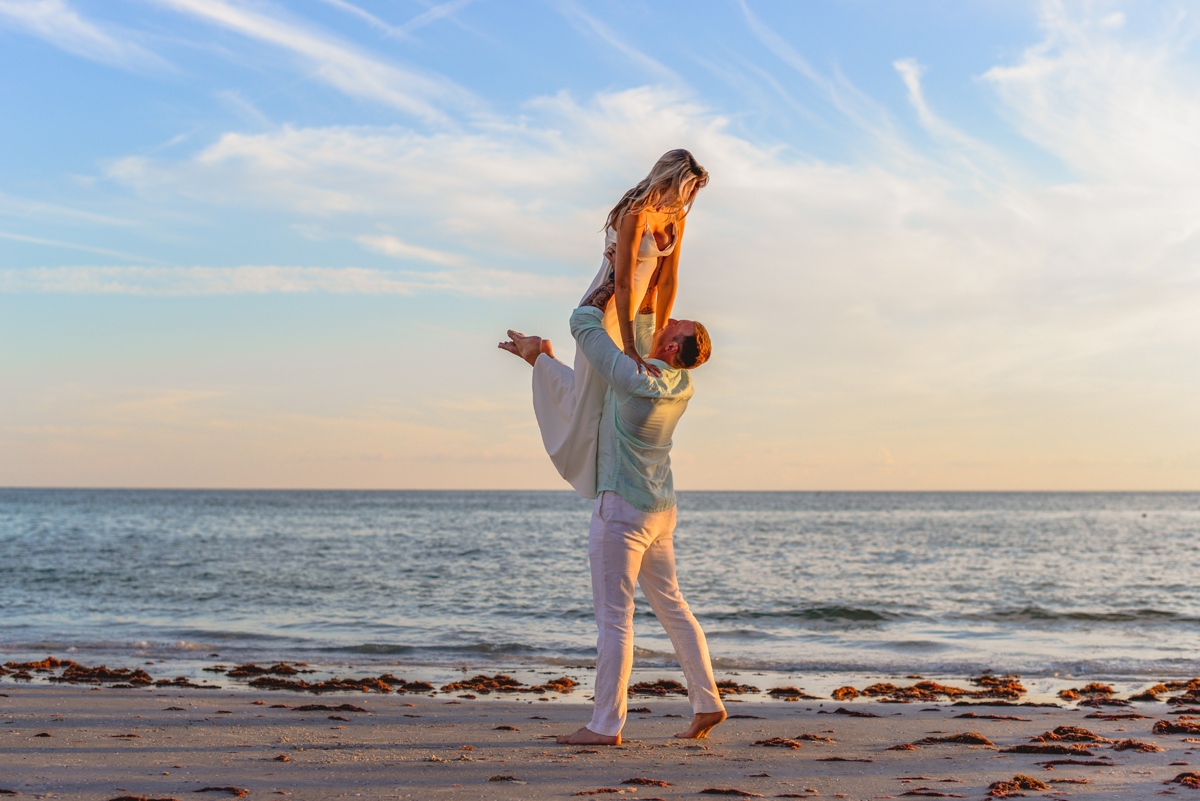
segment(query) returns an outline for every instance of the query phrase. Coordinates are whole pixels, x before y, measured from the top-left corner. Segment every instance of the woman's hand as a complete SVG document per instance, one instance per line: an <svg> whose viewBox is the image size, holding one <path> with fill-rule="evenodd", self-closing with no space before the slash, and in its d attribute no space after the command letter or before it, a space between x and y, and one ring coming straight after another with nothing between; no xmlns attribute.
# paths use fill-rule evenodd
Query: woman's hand
<svg viewBox="0 0 1200 801"><path fill-rule="evenodd" d="M631 343L624 348L624 353L628 356L635 362L639 374L644 372L653 377L659 377L661 374L661 370L653 365L648 364L637 351L635 344Z"/></svg>

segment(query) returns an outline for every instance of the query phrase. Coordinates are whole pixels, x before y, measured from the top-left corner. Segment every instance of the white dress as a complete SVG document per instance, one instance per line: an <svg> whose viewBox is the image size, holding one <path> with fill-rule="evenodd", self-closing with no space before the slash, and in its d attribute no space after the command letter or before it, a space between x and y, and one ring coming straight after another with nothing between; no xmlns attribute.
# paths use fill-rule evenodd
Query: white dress
<svg viewBox="0 0 1200 801"><path fill-rule="evenodd" d="M533 404L544 445L559 473L584 498L595 498L597 481L596 462L599 425L608 384L592 368L581 350L577 348L573 370L561 361L541 354L535 362L533 373ZM677 239L677 235L665 249L660 250L648 226L642 236L632 283L632 295L635 304L640 304L659 259L673 253ZM611 302L604 313L604 327L618 346L622 343L615 302ZM614 266L603 256L598 273L583 296L585 298L606 280ZM606 230L605 252L616 243L617 231L611 227Z"/></svg>

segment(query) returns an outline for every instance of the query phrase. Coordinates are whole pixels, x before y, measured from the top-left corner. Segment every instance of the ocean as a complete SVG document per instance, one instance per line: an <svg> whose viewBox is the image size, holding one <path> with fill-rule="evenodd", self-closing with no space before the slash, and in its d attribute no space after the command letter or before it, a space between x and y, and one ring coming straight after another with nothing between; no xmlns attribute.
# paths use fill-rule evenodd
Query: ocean
<svg viewBox="0 0 1200 801"><path fill-rule="evenodd" d="M414 675L507 670L552 671L593 661L595 639L586 548L590 503L569 492L439 491L220 491L0 489L0 652L12 658L56 656L93 664L133 664L156 659L166 672L193 675L205 663L301 661L333 671L399 667ZM681 587L706 632L718 672L820 677L811 681L834 686L860 676L961 676L989 670L1041 677L1124 680L1200 674L1200 493L681 492L675 539ZM674 662L669 643L640 594L635 622L638 668L670 675Z"/></svg>

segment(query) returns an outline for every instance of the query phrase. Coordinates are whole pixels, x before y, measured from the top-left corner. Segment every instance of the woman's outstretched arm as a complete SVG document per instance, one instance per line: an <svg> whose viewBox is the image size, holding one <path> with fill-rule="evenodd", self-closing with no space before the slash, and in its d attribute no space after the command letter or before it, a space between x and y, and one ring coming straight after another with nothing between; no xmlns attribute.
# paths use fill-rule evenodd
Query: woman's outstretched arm
<svg viewBox="0 0 1200 801"><path fill-rule="evenodd" d="M660 330L666 326L671 314L676 293L677 283L677 272L686 218L680 218L675 224L677 229L674 248L671 254L660 259L656 308L655 331Z"/></svg>

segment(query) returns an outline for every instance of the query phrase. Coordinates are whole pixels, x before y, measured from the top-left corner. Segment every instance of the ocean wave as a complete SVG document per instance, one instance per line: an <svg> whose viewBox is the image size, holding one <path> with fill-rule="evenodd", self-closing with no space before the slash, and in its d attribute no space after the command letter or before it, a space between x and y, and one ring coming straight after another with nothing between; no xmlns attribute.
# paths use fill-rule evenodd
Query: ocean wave
<svg viewBox="0 0 1200 801"><path fill-rule="evenodd" d="M952 614L946 616L950 619L972 622L1003 623L1028 623L1032 622L1049 623L1061 622L1074 623L1108 623L1112 624L1133 623L1192 624L1200 623L1200 617L1151 608L1142 609L1107 611L1056 611L1037 605L1021 607L996 609L985 612Z"/></svg>
<svg viewBox="0 0 1200 801"><path fill-rule="evenodd" d="M820 622L875 624L904 620L922 620L925 616L908 613L840 605L823 605L802 607L791 609L759 610L737 610L704 614L704 621L736 621L797 620Z"/></svg>

